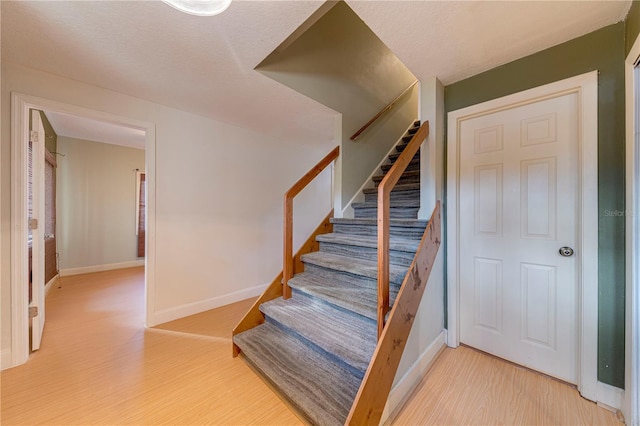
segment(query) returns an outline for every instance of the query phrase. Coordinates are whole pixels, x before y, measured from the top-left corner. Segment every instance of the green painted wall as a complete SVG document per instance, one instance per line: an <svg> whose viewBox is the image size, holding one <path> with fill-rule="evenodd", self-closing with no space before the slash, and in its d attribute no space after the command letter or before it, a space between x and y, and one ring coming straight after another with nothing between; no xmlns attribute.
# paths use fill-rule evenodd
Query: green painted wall
<svg viewBox="0 0 640 426"><path fill-rule="evenodd" d="M599 70L598 95L598 133L599 241L598 380L620 388L624 388L625 231L624 217L604 213L608 211L624 211L625 207L625 95L624 88L625 24L621 22L464 80L445 87L445 107L447 112L594 70Z"/></svg>
<svg viewBox="0 0 640 426"><path fill-rule="evenodd" d="M640 32L640 0L634 0L631 8L627 16L626 22L625 47L625 57L629 53L637 37Z"/></svg>

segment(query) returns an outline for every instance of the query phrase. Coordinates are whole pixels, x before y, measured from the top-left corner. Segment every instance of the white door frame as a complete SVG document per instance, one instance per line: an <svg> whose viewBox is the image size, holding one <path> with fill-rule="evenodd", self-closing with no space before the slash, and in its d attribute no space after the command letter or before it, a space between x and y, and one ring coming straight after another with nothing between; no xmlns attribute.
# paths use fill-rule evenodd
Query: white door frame
<svg viewBox="0 0 640 426"><path fill-rule="evenodd" d="M35 109L81 116L114 124L142 129L146 132L145 160L148 183L147 200L147 223L145 261L146 322L150 324L150 315L154 312L155 256L155 227L156 223L155 198L155 159L156 151L155 124L45 99L29 95L12 92L11 98L11 224L11 360L5 368L13 367L25 363L29 358L28 313L28 295L27 288L28 276L27 209L27 142L29 135L29 109Z"/></svg>
<svg viewBox="0 0 640 426"><path fill-rule="evenodd" d="M625 399L623 413L628 425L636 425L640 423L640 258L640 142L635 135L640 128L640 123L637 119L640 114L639 83L634 66L640 58L640 35L635 41L625 62L626 112L626 224L626 287L625 386Z"/></svg>
<svg viewBox="0 0 640 426"><path fill-rule="evenodd" d="M447 171L447 260L448 330L447 345L456 348L459 344L459 220L459 136L462 122L481 116L573 93L578 95L579 126L578 145L579 164L578 239L577 249L579 255L578 278L580 283L577 296L578 352L578 388L583 397L597 401L597 383L598 267L598 199L597 153L598 139L597 70L588 73L450 112L448 116Z"/></svg>

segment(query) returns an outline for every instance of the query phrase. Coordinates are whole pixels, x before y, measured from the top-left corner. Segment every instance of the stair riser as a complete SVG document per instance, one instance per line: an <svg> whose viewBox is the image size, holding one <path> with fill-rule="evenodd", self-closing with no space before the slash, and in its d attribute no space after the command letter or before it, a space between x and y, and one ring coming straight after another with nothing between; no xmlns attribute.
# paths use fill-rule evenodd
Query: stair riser
<svg viewBox="0 0 640 426"><path fill-rule="evenodd" d="M364 260L377 261L377 248L349 246L348 245L320 242L320 251L341 255L348 256ZM393 264L409 267L413 261L414 253L408 252L390 250L389 253L390 263Z"/></svg>
<svg viewBox="0 0 640 426"><path fill-rule="evenodd" d="M333 223L333 231L336 233L343 233L356 235L377 236L377 225L365 225L343 224ZM400 237L421 239L424 232L424 228L400 227L390 226L390 235Z"/></svg>
<svg viewBox="0 0 640 426"><path fill-rule="evenodd" d="M392 208L394 202L412 200L418 200L420 196L420 190L410 190L408 191L392 191L390 194L390 200ZM364 202L377 202L377 193L365 193L365 198Z"/></svg>
<svg viewBox="0 0 640 426"><path fill-rule="evenodd" d="M394 153L389 155L388 158L389 159L391 163L395 163L395 162L399 157L402 154L398 152L396 152ZM414 156L412 160L412 161L417 160L419 160L420 156L420 150L418 150L418 151Z"/></svg>
<svg viewBox="0 0 640 426"><path fill-rule="evenodd" d="M406 171L413 171L420 170L420 164L419 160L414 160L407 166ZM381 166L383 172L385 175L388 171L393 165L393 163L389 164L385 164Z"/></svg>
<svg viewBox="0 0 640 426"><path fill-rule="evenodd" d="M418 175L410 175L408 176L403 174L401 178L398 180L397 184L399 184L420 183L420 176ZM378 186L382 179L378 179L374 178L374 182L376 187Z"/></svg>
<svg viewBox="0 0 640 426"><path fill-rule="evenodd" d="M305 272L336 282L347 282L351 284L367 288L377 288L377 278L370 277L348 273L315 265L313 264L305 263L304 268ZM404 275L390 274L390 284L399 287L404 279Z"/></svg>
<svg viewBox="0 0 640 426"><path fill-rule="evenodd" d="M419 207L390 207L390 218L395 219L413 219L417 218ZM377 208L354 208L354 218L377 218Z"/></svg>

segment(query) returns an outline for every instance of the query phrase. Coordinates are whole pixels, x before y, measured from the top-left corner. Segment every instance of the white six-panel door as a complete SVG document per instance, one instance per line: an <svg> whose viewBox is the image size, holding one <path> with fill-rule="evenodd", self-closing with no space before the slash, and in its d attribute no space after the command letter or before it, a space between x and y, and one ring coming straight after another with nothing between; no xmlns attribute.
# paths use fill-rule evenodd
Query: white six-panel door
<svg viewBox="0 0 640 426"><path fill-rule="evenodd" d="M459 130L459 294L460 342L572 383L577 383L577 281L578 183L578 94L572 93L561 96L503 110L463 121ZM563 246L575 250L575 254L562 256L559 251Z"/></svg>

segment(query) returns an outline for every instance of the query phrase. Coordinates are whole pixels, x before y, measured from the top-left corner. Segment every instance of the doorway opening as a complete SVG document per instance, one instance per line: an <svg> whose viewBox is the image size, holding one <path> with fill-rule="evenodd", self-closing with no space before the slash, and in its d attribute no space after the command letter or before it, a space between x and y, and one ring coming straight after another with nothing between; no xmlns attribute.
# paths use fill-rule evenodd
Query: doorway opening
<svg viewBox="0 0 640 426"><path fill-rule="evenodd" d="M12 230L12 344L11 359L4 362L5 367L17 366L29 360L30 343L38 343L45 321L45 276L44 247L47 240L54 240L55 268L59 273L56 279L49 281L50 288L59 285L65 276L138 266L145 266L145 324L149 322L153 301L149 294L153 294L155 254L153 246L155 218L155 129L154 124L20 94L12 93ZM55 217L57 225L43 227L37 224L48 222L44 217L45 191L45 137L32 132L29 122L34 120L33 111L42 112L58 136L56 146L50 154L54 163L56 179L54 200L57 205ZM30 281L33 294L41 297L30 297ZM43 208L33 209L36 202ZM28 262L31 250L33 261Z"/></svg>

